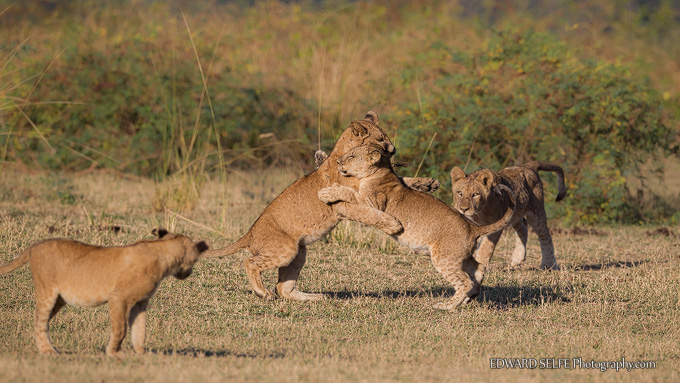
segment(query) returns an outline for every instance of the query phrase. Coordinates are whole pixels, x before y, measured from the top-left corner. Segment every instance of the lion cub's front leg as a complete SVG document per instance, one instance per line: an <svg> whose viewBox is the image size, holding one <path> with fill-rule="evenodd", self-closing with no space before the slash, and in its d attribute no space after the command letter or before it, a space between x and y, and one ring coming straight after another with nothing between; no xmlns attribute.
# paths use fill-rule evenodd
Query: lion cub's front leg
<svg viewBox="0 0 680 383"><path fill-rule="evenodd" d="M389 235L393 235L398 233L404 229L398 219L382 211L366 205L362 198L354 189L336 184L319 190L318 195L320 200L325 203L346 202L345 204L334 205L337 214L344 218L372 225Z"/></svg>
<svg viewBox="0 0 680 383"><path fill-rule="evenodd" d="M149 300L148 299L139 302L131 309L128 321L133 349L136 353L141 355L145 353L146 318L146 311Z"/></svg>
<svg viewBox="0 0 680 383"><path fill-rule="evenodd" d="M338 202L346 202L354 204L358 204L359 195L354 189L344 186L335 183L330 187L323 188L317 192L319 199L323 202L328 204Z"/></svg>
<svg viewBox="0 0 680 383"><path fill-rule="evenodd" d="M109 300L109 308L111 323L111 328L110 339L106 349L106 355L116 357L120 355L120 346L126 334L126 323L129 316L129 310L124 299L119 297L111 297Z"/></svg>

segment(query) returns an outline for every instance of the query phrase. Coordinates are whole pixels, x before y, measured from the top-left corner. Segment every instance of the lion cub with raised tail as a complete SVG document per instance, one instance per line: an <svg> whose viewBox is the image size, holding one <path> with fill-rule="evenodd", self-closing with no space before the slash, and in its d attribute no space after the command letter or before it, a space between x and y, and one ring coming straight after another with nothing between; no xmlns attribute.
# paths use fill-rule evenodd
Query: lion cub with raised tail
<svg viewBox="0 0 680 383"><path fill-rule="evenodd" d="M39 352L45 354L59 354L51 344L48 333L49 322L65 304L83 307L94 307L109 302L112 330L105 354L116 357L126 333L126 323L129 324L134 352L144 354L146 311L149 300L165 277L172 275L178 279L185 279L191 274L193 265L208 247L205 242L194 242L189 237L173 234L158 228L155 232L160 240L138 242L131 245L119 247L100 247L65 239L51 239L34 243L10 263L0 268L0 274L6 274L29 262L35 288L36 307L35 316L35 336Z"/></svg>
<svg viewBox="0 0 680 383"><path fill-rule="evenodd" d="M456 292L449 301L436 304L434 308L448 310L453 309L475 297L479 294L484 272L484 265L480 265L473 257L477 239L482 236L499 230L509 223L514 211L509 209L499 221L485 226L478 226L464 218L447 204L433 196L407 188L394 172L388 158L380 147L369 145L361 145L341 157L337 160L339 172L345 176L353 176L360 180L358 192L351 188L339 185L323 188L318 193L320 200L327 203L342 201L369 206L375 209L373 215L386 214L400 220L403 230L391 236L399 242L414 249L429 250L434 267L454 286ZM508 188L500 184L499 188L507 193L514 201L514 193Z"/></svg>

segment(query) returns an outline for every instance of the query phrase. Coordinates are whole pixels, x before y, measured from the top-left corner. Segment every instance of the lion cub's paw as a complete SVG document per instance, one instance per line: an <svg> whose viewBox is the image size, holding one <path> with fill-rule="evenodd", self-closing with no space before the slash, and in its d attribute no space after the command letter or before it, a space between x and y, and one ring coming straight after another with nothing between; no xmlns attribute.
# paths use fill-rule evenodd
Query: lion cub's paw
<svg viewBox="0 0 680 383"><path fill-rule="evenodd" d="M318 192L318 197L322 202L327 203L332 203L340 201L355 203L355 197L348 195L344 195L348 193L343 193L341 186L336 183L329 187L322 188Z"/></svg>
<svg viewBox="0 0 680 383"><path fill-rule="evenodd" d="M318 169L324 161L328 158L328 155L322 150L317 150L315 153L314 157L315 159L315 164Z"/></svg>
<svg viewBox="0 0 680 383"><path fill-rule="evenodd" d="M381 227L384 232L389 235L393 235L398 233L402 231L403 227L399 220L391 216L388 217L390 218L386 218L382 223L381 221Z"/></svg>
<svg viewBox="0 0 680 383"><path fill-rule="evenodd" d="M52 347L48 347L46 348L42 348L38 351L40 351L40 354L48 356L55 356L60 354L60 352L54 348Z"/></svg>
<svg viewBox="0 0 680 383"><path fill-rule="evenodd" d="M452 299L447 302L440 302L434 305L433 304L433 308L441 310L451 310L455 309L460 306L464 305L470 302L470 297L466 296L462 299L459 298L454 295Z"/></svg>
<svg viewBox="0 0 680 383"><path fill-rule="evenodd" d="M556 261L554 263L550 264L542 264L540 267L541 269L551 271L556 271L560 270L560 268Z"/></svg>
<svg viewBox="0 0 680 383"><path fill-rule="evenodd" d="M124 353L120 350L115 351L107 349L106 351L106 355L109 357L112 357L117 359L121 359L124 355Z"/></svg>
<svg viewBox="0 0 680 383"><path fill-rule="evenodd" d="M411 188L415 190L420 192L431 193L435 192L439 187L440 183L437 179L429 177L424 177L420 178L411 178L407 185Z"/></svg>

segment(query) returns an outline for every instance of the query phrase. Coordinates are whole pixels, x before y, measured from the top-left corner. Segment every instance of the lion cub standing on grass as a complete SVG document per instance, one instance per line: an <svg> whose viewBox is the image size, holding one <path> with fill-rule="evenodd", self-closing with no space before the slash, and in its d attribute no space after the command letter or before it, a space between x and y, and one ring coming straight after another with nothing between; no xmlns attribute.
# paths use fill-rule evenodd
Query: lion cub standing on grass
<svg viewBox="0 0 680 383"><path fill-rule="evenodd" d="M35 318L35 336L39 351L44 354L57 354L58 352L51 344L48 333L49 322L65 304L83 307L93 307L109 302L112 330L106 352L111 357L118 353L126 332L126 322L129 323L134 352L144 354L146 310L149 300L165 277L172 275L179 279L185 279L191 274L193 265L208 247L204 242L193 242L189 237L169 233L163 229L153 230L161 239L154 241L142 241L128 246L116 247L99 247L65 239L51 239L38 242L30 246L8 265L0 267L0 274L6 274L29 262L35 288L36 307Z"/></svg>
<svg viewBox="0 0 680 383"><path fill-rule="evenodd" d="M542 254L541 269L559 269L555 256L553 243L547 224L547 220L544 204L543 184L537 171L548 171L556 173L558 178L558 194L555 201L561 201L566 195L563 170L560 166L545 162L533 161L523 165L507 167L497 172L487 169L479 170L467 176L461 168L455 167L451 172L454 208L474 223L482 225L497 221L506 209L513 204L505 195L494 191L498 185L506 185L516 194L516 212L510 223L516 233L516 242L512 257L511 265L516 267L526 259L527 222L538 235ZM483 238L478 249L477 260L487 266L502 233L501 230Z"/></svg>
<svg viewBox="0 0 680 383"><path fill-rule="evenodd" d="M453 309L478 295L483 277L484 265L480 265L473 257L477 239L481 236L501 229L509 222L513 214L513 210L508 210L500 220L490 225L478 226L465 219L448 205L435 197L407 188L394 172L388 158L380 147L369 145L363 145L338 158L338 168L341 174L360 179L358 192L351 188L339 185L335 185L321 189L318 194L320 200L327 203L342 201L373 207L373 214L392 216L401 222L403 230L391 236L400 242L412 248L429 250L434 267L454 286L456 291L451 301L438 303L434 307L440 309ZM514 200L513 191L502 185L498 187L503 190Z"/></svg>

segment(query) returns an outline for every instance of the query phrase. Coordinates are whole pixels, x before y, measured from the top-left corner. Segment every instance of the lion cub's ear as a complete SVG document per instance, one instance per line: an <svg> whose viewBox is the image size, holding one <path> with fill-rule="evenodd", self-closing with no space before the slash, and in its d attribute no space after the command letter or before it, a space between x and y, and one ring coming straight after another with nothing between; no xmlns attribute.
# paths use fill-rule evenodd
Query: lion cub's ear
<svg viewBox="0 0 680 383"><path fill-rule="evenodd" d="M353 135L359 137L365 137L369 136L368 129L359 122L357 121L353 121L350 126Z"/></svg>
<svg viewBox="0 0 680 383"><path fill-rule="evenodd" d="M452 184L458 181L459 180L466 178L466 174L465 173L461 168L456 166L452 169L450 173Z"/></svg>
<svg viewBox="0 0 680 383"><path fill-rule="evenodd" d="M365 117L364 116L364 120L368 121L375 125L377 125L379 120L378 114L376 112L372 111L368 111Z"/></svg>
<svg viewBox="0 0 680 383"><path fill-rule="evenodd" d="M493 189L494 187L498 185L498 178L494 172L488 169L484 169L480 171L478 178L482 185L489 190Z"/></svg>
<svg viewBox="0 0 680 383"><path fill-rule="evenodd" d="M206 241L201 241L196 243L195 242L195 247L200 255L202 253L207 250L208 250L209 246L204 242Z"/></svg>
<svg viewBox="0 0 680 383"><path fill-rule="evenodd" d="M377 150L372 150L369 152L368 159L370 164L373 165L377 163L381 160L382 156L382 155L381 151Z"/></svg>
<svg viewBox="0 0 680 383"><path fill-rule="evenodd" d="M157 228L153 229L151 233L154 235L157 235L158 238L161 239L170 233L167 230L163 228L158 227L160 228Z"/></svg>

